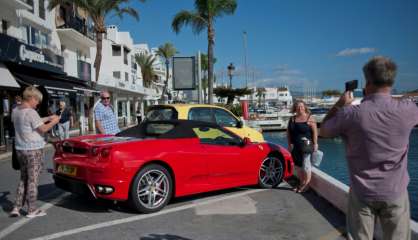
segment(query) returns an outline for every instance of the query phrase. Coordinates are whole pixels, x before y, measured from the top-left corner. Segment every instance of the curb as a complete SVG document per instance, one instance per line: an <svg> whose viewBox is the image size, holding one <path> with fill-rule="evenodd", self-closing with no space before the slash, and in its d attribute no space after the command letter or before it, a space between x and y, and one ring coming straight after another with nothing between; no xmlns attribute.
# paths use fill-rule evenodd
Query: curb
<svg viewBox="0 0 418 240"><path fill-rule="evenodd" d="M347 209L348 197L349 186L343 183L331 176L322 171L317 168L312 168L312 179L310 185L315 191L319 195L323 197L323 198L345 214L347 213ZM410 222L411 236L411 240L418 240L418 223L411 219ZM375 238L378 240L382 239L381 227L378 222L377 226L377 231L375 231Z"/></svg>

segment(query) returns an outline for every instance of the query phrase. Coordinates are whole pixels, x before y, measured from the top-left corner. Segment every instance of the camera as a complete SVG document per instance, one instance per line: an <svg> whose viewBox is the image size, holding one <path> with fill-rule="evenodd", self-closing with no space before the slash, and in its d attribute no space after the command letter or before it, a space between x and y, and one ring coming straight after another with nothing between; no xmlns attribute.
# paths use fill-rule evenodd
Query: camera
<svg viewBox="0 0 418 240"><path fill-rule="evenodd" d="M353 91L358 88L358 80L353 80L345 82L345 91Z"/></svg>

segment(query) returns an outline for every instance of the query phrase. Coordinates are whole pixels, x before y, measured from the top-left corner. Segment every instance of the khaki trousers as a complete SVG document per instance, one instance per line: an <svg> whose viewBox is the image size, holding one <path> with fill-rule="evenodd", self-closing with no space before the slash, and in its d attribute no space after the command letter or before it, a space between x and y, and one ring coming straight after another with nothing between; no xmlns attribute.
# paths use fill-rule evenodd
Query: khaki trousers
<svg viewBox="0 0 418 240"><path fill-rule="evenodd" d="M377 217L380 221L384 240L390 240L394 239L399 240L411 240L410 223L410 209L408 193L407 192L397 199L393 201L372 201L368 202L358 199L356 195L350 189L349 196L347 219L347 229L348 239L353 240L373 240L375 221Z"/></svg>

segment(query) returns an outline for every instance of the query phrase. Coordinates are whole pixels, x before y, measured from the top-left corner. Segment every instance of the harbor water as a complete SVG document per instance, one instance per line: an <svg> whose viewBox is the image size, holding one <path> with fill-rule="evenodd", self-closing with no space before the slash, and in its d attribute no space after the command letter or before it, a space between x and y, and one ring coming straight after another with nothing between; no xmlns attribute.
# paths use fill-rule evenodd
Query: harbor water
<svg viewBox="0 0 418 240"><path fill-rule="evenodd" d="M349 180L347 168L347 164L345 158L345 150L343 141L339 138L333 139L325 139L319 138L319 147L324 153L324 157L319 169L348 185L349 184ZM415 128L412 132L410 138L410 146L408 156L408 169L410 178L410 182L408 187L411 206L411 218L418 222L418 128ZM287 141L286 132L264 132L264 136L266 140L287 147Z"/></svg>

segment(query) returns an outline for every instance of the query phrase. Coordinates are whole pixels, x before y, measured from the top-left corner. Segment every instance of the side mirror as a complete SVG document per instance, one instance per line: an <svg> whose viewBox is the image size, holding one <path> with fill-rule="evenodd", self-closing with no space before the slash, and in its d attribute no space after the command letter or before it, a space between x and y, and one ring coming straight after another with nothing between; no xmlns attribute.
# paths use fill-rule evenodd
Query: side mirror
<svg viewBox="0 0 418 240"><path fill-rule="evenodd" d="M245 146L251 144L251 139L247 137L244 137L243 141L242 142L242 146Z"/></svg>
<svg viewBox="0 0 418 240"><path fill-rule="evenodd" d="M243 123L241 120L239 120L236 125L237 128L242 128L244 124Z"/></svg>

